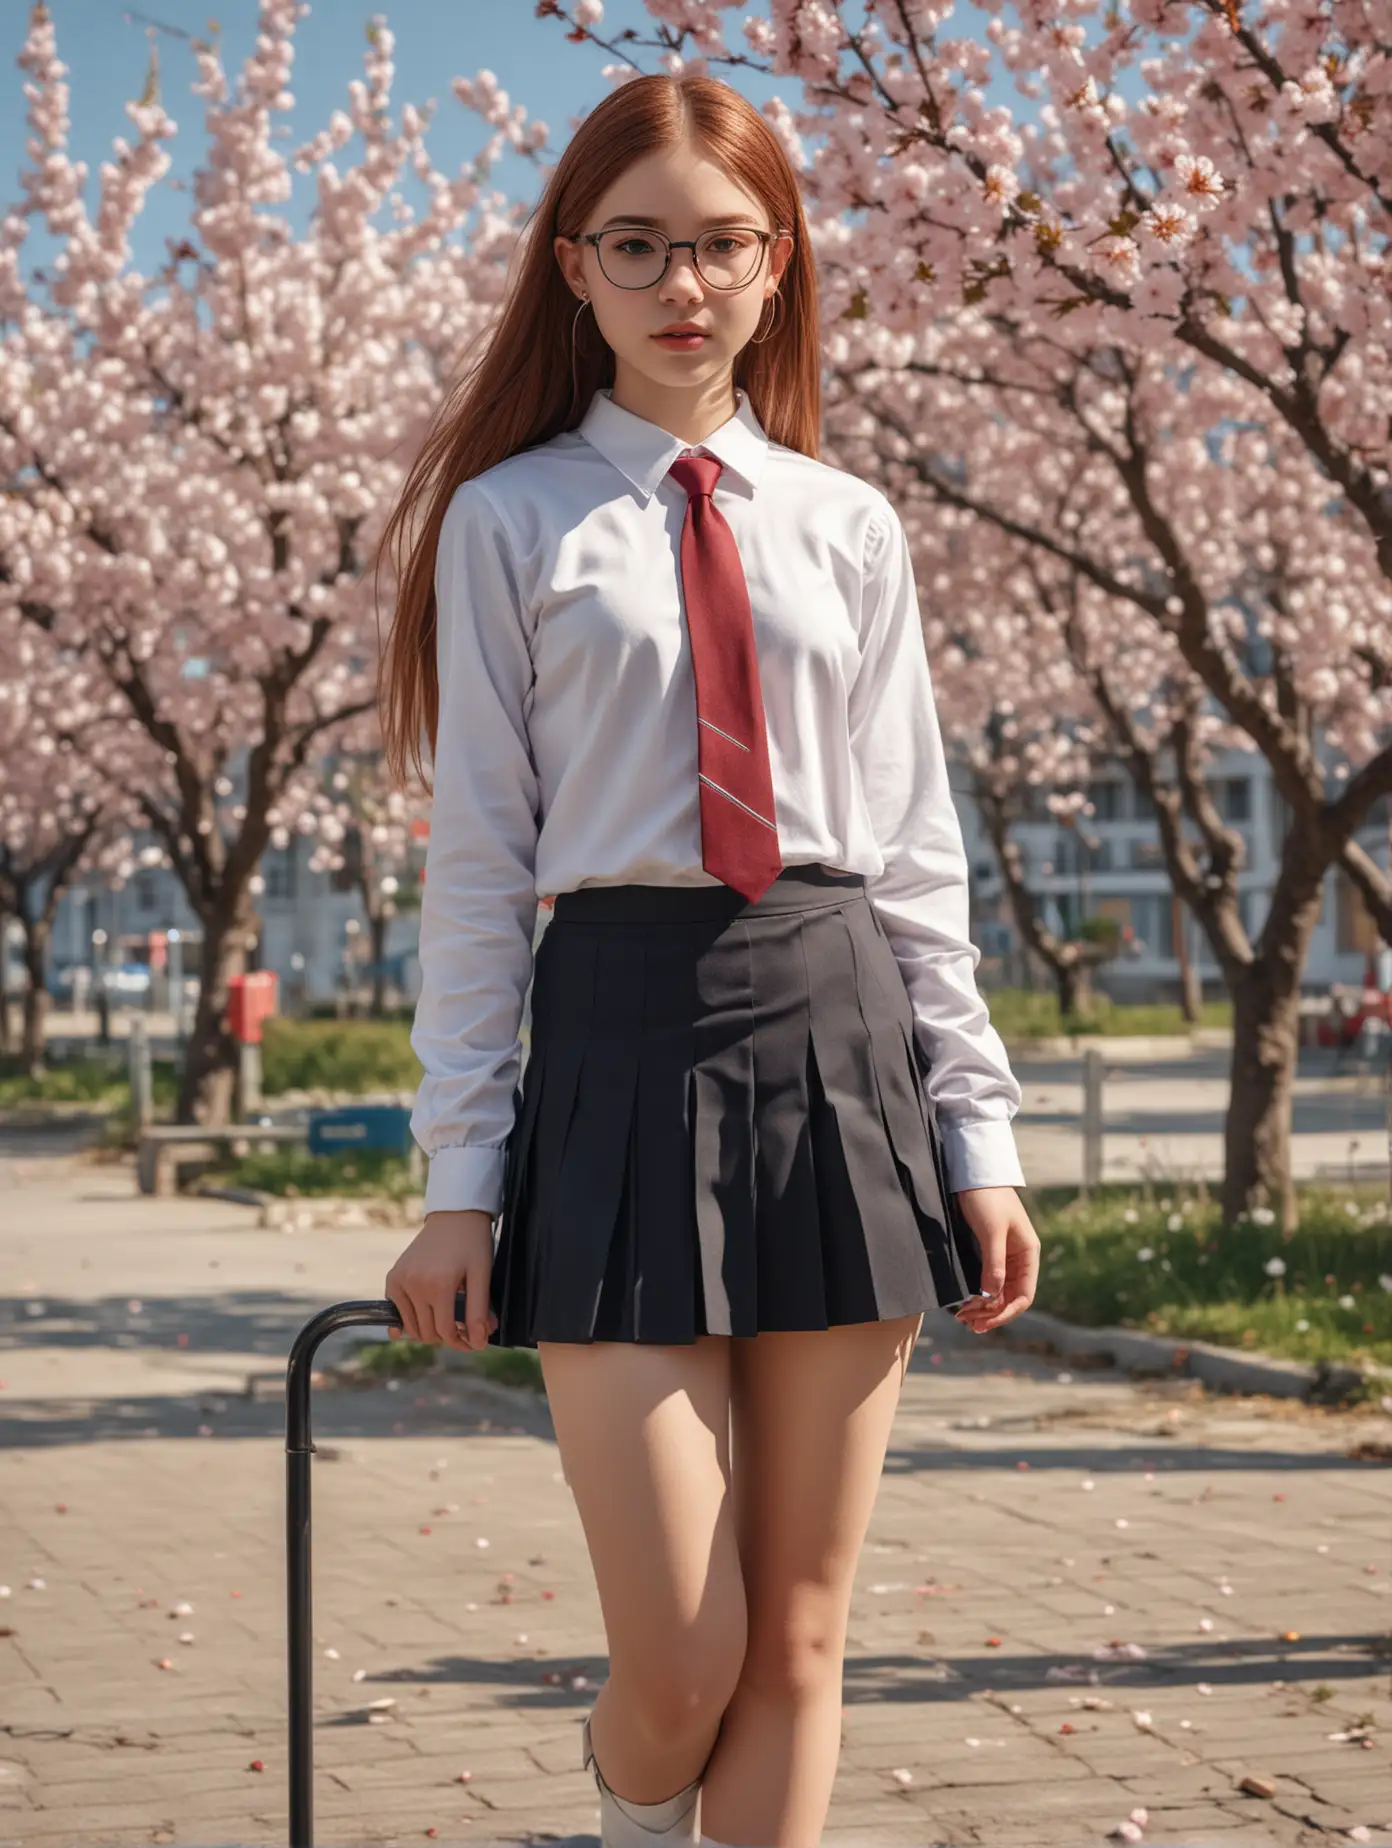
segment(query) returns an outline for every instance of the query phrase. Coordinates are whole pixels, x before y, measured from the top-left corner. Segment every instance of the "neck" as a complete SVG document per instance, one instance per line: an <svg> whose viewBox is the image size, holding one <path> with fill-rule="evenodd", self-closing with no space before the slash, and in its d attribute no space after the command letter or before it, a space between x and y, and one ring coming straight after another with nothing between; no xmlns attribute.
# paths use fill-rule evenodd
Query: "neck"
<svg viewBox="0 0 1392 1848"><path fill-rule="evenodd" d="M610 394L615 405L657 425L694 447L729 420L738 406L731 372L685 390L660 385L621 363L616 364L616 377Z"/></svg>

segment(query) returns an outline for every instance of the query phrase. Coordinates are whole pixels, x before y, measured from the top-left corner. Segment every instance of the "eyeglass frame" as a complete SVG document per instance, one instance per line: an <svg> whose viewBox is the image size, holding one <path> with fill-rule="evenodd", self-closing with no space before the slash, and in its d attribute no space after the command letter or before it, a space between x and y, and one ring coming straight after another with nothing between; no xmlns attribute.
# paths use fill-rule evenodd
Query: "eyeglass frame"
<svg viewBox="0 0 1392 1848"><path fill-rule="evenodd" d="M724 230L738 230L754 234L761 244L761 254L746 278L737 284L723 285L708 281L696 260L696 248L700 240L672 240L654 226L635 223L629 226L621 222L597 232L574 234L568 241L593 247L602 273L609 285L626 292L636 292L658 286L664 279L670 268L673 250L689 247L692 251L692 265L704 285L721 293L733 293L745 288L753 281L771 245L783 237L794 238L795 234L790 228L778 227L771 231L747 225L711 226L700 237L707 237ZM652 282L632 285L614 282L604 270L598 247L601 237L623 230L639 230L658 237L667 245L667 256L662 270Z"/></svg>

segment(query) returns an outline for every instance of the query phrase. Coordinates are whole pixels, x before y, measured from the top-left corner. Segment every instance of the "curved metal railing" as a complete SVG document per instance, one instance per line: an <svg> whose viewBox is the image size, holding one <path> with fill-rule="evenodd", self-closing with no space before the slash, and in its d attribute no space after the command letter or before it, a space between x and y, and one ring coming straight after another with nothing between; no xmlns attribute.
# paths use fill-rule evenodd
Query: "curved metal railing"
<svg viewBox="0 0 1392 1848"><path fill-rule="evenodd" d="M320 1344L328 1335L348 1326L402 1326L402 1319L392 1300L342 1302L317 1313L299 1332L290 1351L286 1376L287 1600L289 1724L289 1848L313 1848L313 1725L310 1459L314 1451L310 1417L310 1389L315 1357ZM464 1292L456 1297L456 1318L466 1321Z"/></svg>

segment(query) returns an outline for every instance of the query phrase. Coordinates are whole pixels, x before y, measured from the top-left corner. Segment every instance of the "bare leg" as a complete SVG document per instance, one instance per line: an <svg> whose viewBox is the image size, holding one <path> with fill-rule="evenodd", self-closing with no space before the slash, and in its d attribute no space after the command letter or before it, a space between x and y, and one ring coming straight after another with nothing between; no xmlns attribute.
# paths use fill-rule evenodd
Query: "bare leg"
<svg viewBox="0 0 1392 1848"><path fill-rule="evenodd" d="M591 1742L597 1764L611 1791L638 1804L660 1803L700 1776L739 1673L746 1637L745 1599L730 1496L729 1337L704 1335L691 1345L538 1343L538 1350L562 1461L585 1533L609 1643L610 1673L591 1712Z"/></svg>
<svg viewBox="0 0 1392 1848"><path fill-rule="evenodd" d="M853 1577L873 1508L902 1382L922 1316L810 1332L765 1333L732 1343L732 1402L736 1517L748 1608L748 1638L743 1667L702 1784L701 1827L707 1837L743 1848L816 1848L825 1820L839 1758L845 1637Z"/></svg>

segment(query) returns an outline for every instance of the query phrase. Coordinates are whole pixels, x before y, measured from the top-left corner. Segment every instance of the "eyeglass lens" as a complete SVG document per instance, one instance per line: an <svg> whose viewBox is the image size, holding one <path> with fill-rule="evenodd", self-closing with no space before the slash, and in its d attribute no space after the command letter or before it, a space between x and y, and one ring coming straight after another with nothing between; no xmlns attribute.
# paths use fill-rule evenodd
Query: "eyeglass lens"
<svg viewBox="0 0 1392 1848"><path fill-rule="evenodd" d="M601 233L596 248L600 266L607 279L617 287L637 289L650 286L663 277L671 249L662 233L646 229L618 227ZM735 288L749 280L759 263L763 242L754 230L731 227L708 230L697 240L694 255L695 266L703 281L716 288Z"/></svg>

